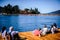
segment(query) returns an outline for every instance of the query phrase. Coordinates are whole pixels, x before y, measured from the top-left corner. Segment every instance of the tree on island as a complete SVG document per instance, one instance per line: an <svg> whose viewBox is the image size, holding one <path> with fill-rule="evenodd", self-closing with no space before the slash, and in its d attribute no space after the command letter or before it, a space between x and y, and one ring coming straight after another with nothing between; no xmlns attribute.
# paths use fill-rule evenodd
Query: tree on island
<svg viewBox="0 0 60 40"><path fill-rule="evenodd" d="M28 12L30 10L27 8L23 9Z"/></svg>
<svg viewBox="0 0 60 40"><path fill-rule="evenodd" d="M35 10L36 14L40 14L40 11L39 13L38 8L35 8Z"/></svg>
<svg viewBox="0 0 60 40"><path fill-rule="evenodd" d="M20 9L19 9L18 5L14 5L16 6L13 6L12 11L12 13L16 13L14 14L20 13Z"/></svg>
<svg viewBox="0 0 60 40"><path fill-rule="evenodd" d="M40 13L37 8L33 9L31 7L30 12L33 14L40 14Z"/></svg>
<svg viewBox="0 0 60 40"><path fill-rule="evenodd" d="M7 13L7 14L11 14L12 12L12 6L9 4L8 4L6 9Z"/></svg>
<svg viewBox="0 0 60 40"><path fill-rule="evenodd" d="M25 8L23 12L23 13L22 12L22 10L18 8L20 7L17 5L13 6L9 4L7 6L1 7L0 5L0 13L4 14L2 13L9 14L37 14L41 13L38 11L38 8L33 9L31 8L32 9Z"/></svg>
<svg viewBox="0 0 60 40"><path fill-rule="evenodd" d="M29 9L27 8L24 9L26 14L30 13L29 12Z"/></svg>
<svg viewBox="0 0 60 40"><path fill-rule="evenodd" d="M2 8L4 8L0 6L0 13L2 13Z"/></svg>

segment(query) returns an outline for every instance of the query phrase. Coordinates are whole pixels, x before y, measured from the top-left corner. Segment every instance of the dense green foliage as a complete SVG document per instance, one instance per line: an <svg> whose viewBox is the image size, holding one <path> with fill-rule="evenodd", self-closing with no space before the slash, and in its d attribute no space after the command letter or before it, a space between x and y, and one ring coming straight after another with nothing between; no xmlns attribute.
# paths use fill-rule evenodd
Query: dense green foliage
<svg viewBox="0 0 60 40"><path fill-rule="evenodd" d="M29 14L39 14L40 12L39 13L38 8L32 9L33 8L30 9L26 8L23 10L19 9L19 6L17 5L13 6L9 4L7 6L1 7L0 5L0 13L4 14L2 13L9 14L26 14L24 13ZM23 11L25 12L22 12Z"/></svg>

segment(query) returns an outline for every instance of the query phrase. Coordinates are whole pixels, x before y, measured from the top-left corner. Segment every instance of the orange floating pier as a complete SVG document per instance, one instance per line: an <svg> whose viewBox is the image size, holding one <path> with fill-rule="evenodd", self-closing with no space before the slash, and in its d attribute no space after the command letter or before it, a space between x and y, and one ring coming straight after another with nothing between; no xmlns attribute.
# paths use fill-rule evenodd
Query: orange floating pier
<svg viewBox="0 0 60 40"><path fill-rule="evenodd" d="M26 38L26 40L60 40L60 32L54 34L48 34L44 36L40 37L36 36L33 35L31 31L27 32L19 32L19 36L23 38ZM1 36L1 32L0 35L0 40L3 40ZM58 30L60 31L60 29Z"/></svg>

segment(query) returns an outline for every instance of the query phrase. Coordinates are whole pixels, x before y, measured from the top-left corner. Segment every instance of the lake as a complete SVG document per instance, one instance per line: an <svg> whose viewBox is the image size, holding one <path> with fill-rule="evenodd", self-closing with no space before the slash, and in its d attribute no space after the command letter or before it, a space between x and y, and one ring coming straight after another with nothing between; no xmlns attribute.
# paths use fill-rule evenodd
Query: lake
<svg viewBox="0 0 60 40"><path fill-rule="evenodd" d="M59 28L60 28L60 16L41 16L35 15L37 16L33 15L32 16L30 15L6 15L8 16L4 15L0 15L0 32L2 27L2 26L6 26L7 27L7 31L11 25L12 26L14 27L14 30L16 30L20 32L31 31L38 28L43 28L44 24L46 24L48 28L54 23L56 23Z"/></svg>

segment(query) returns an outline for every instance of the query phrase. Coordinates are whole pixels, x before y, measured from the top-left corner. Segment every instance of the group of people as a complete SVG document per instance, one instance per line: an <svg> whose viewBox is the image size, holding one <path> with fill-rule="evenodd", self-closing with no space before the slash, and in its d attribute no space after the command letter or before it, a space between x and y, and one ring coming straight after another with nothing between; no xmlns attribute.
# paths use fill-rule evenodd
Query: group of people
<svg viewBox="0 0 60 40"><path fill-rule="evenodd" d="M51 24L50 31L47 27L47 25L44 25L44 28L41 29L41 28L33 30L33 35L41 37L43 35L45 35L49 33L55 34L54 33L58 32L58 29L56 24L55 22L52 26Z"/></svg>
<svg viewBox="0 0 60 40"><path fill-rule="evenodd" d="M5 26L3 27L2 28L1 33L2 37L4 40L8 40L8 37L10 37L9 40L20 40L20 38L18 34L18 31L14 31L14 30L13 26L10 27L8 33Z"/></svg>
<svg viewBox="0 0 60 40"><path fill-rule="evenodd" d="M4 38L4 40L8 40L8 35L10 38L10 40L20 40L20 38L18 34L18 31L14 31L14 30L13 26L10 27L8 33L7 31L5 26L4 26L1 31L2 38ZM52 26L51 24L51 27L49 31L46 25L45 24L43 29L39 28L40 29L36 29L33 31L33 35L39 36L40 38L41 35L45 35L49 33L55 34L53 33L58 32L58 29L56 24L55 22Z"/></svg>

